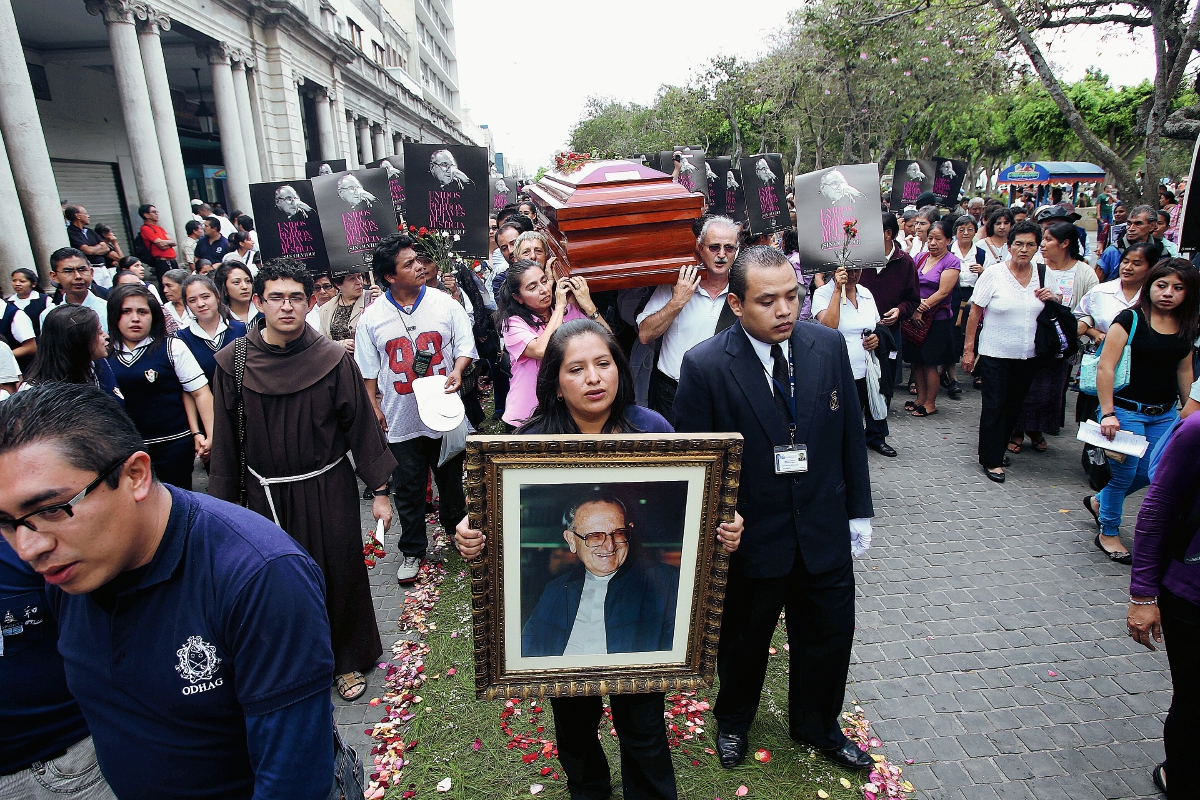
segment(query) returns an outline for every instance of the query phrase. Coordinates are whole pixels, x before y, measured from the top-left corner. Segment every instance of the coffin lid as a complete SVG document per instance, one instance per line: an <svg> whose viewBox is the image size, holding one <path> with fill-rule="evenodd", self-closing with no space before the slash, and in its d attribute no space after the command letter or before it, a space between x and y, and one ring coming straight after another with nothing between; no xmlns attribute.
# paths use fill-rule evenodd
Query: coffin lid
<svg viewBox="0 0 1200 800"><path fill-rule="evenodd" d="M673 182L669 175L633 161L619 160L589 162L570 174L549 172L531 189L531 193L555 211L558 220L575 219L577 210L583 213L578 215L590 218L628 213L631 203L650 201L666 202L660 208L673 208L677 201L681 209L693 206L692 194L679 184Z"/></svg>

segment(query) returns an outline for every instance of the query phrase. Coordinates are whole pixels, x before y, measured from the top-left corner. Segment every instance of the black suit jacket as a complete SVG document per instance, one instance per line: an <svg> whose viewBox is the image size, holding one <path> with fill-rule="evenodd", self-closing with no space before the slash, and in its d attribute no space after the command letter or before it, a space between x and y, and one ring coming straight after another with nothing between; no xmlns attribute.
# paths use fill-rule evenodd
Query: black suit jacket
<svg viewBox="0 0 1200 800"><path fill-rule="evenodd" d="M777 476L774 470L774 447L789 444L787 424L776 408L764 368L740 323L692 348L684 357L675 405L677 432L739 432L745 439L737 507L746 522L741 545L731 558L732 571L760 578L779 577L790 573L798 547L808 572L820 573L843 567L851 557L848 520L873 516L864 431L856 388L843 336L837 331L813 323L797 323L791 336L797 415L796 443L808 445L809 472Z"/></svg>

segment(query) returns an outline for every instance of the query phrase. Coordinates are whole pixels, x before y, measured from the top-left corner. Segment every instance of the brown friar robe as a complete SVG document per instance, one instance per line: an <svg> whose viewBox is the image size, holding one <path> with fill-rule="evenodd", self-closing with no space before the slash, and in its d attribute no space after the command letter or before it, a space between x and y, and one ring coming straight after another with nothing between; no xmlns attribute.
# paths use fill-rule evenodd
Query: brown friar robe
<svg viewBox="0 0 1200 800"><path fill-rule="evenodd" d="M359 496L354 470L372 490L385 484L396 465L373 411L358 365L346 350L305 325L303 336L283 347L268 345L257 326L249 334L243 393L246 418L246 465L265 478L289 477L314 472L352 452L355 467L347 457L329 471L314 478L269 486L279 523L311 556L324 573L336 675L354 670L366 673L383 653L362 548ZM209 491L214 497L238 503L240 486L232 344L218 352L213 385L215 416ZM264 489L253 475L244 476L249 508L270 519L272 515Z"/></svg>

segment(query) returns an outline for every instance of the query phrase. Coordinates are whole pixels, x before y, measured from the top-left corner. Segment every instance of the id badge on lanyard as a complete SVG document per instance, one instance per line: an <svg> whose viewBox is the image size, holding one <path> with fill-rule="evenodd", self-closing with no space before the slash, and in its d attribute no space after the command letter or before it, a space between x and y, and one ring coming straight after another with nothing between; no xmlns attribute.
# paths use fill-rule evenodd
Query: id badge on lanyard
<svg viewBox="0 0 1200 800"><path fill-rule="evenodd" d="M790 417L788 426L789 446L776 446L773 453L775 474L789 474L804 473L808 472L807 448L805 444L795 444L796 417L794 369L791 356L791 346L789 340L788 349L788 367L789 383L786 393L783 386L771 376L772 383L785 396Z"/></svg>

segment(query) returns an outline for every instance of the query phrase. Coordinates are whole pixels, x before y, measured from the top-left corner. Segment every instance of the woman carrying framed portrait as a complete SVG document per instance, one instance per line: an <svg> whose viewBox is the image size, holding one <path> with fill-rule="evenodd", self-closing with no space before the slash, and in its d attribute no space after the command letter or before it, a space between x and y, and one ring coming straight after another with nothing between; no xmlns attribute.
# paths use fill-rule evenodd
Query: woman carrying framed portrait
<svg viewBox="0 0 1200 800"><path fill-rule="evenodd" d="M537 406L516 434L589 434L674 433L670 424L658 413L635 405L632 374L627 360L610 331L595 321L580 318L560 325L548 339L536 383ZM664 692L610 695L610 708L619 739L623 791L627 798L677 798L664 718ZM568 512L568 546L586 572L581 585L583 594L618 574L634 574L625 563L633 549L626 505L616 498L602 497L575 504ZM596 734L603 711L602 696L551 698L559 755L572 797L608 797L611 791L608 764ZM552 626L539 626L537 637L550 649L589 652L589 642L604 645L604 618L596 630L586 611L590 604L578 601L579 613L557 642ZM486 537L464 518L457 527L453 541L464 559L471 562L482 553ZM729 553L737 549L742 535L742 520L736 516L733 522L719 525L716 539ZM641 582L653 585L653 566L642 568L649 575Z"/></svg>

